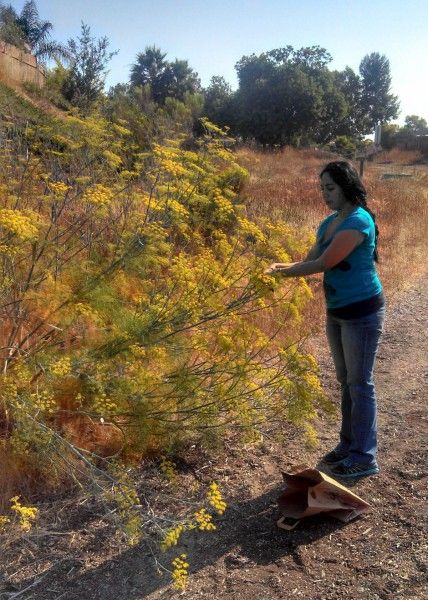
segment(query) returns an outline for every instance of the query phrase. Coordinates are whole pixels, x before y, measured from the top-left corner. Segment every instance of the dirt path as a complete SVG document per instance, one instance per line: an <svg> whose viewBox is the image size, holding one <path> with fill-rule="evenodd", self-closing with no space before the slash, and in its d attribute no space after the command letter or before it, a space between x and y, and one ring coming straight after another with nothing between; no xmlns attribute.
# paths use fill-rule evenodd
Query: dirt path
<svg viewBox="0 0 428 600"><path fill-rule="evenodd" d="M297 436L284 446L265 438L263 445L243 452L229 446L226 459L209 465L211 472L231 495L228 509L214 533L186 537L170 556L186 552L192 568L186 599L264 600L301 597L310 600L422 599L428 597L427 504L427 464L428 430L426 405L428 386L428 287L423 277L418 284L401 295L401 300L389 309L377 369L377 385L379 401L380 475L357 482L353 491L372 503L373 509L368 515L346 525L324 518L316 517L301 524L291 533L276 528L277 510L274 502L280 491L280 471L301 462L315 466L318 457L335 444L338 424L324 424L324 433L320 435L321 446L315 454L304 451ZM67 529L54 535L32 536L4 554L2 600L56 599L69 600L168 600L180 597L165 580L155 573L152 561L144 545L126 549L119 545L110 527L80 507L78 515L71 510L67 516ZM321 361L325 387L334 397L337 393L331 361L326 355Z"/></svg>

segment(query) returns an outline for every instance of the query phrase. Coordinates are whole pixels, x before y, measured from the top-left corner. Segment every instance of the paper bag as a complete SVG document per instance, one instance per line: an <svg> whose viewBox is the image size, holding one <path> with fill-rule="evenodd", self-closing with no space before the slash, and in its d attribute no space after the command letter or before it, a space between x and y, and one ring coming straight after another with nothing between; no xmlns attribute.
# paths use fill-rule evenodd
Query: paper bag
<svg viewBox="0 0 428 600"><path fill-rule="evenodd" d="M300 469L294 473L282 473L286 486L284 491L277 500L282 516L277 523L280 528L293 529L302 518L321 513L327 514L343 522L347 522L368 511L371 507L368 503L332 478L316 469L306 467Z"/></svg>

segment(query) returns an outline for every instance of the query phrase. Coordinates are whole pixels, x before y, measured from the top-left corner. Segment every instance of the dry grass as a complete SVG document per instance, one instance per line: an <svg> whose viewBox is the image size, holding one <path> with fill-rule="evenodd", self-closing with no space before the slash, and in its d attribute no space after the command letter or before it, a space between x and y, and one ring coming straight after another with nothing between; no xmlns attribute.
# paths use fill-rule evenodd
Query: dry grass
<svg viewBox="0 0 428 600"><path fill-rule="evenodd" d="M384 151L376 155L374 159L375 163L382 163L396 165L413 165L419 163L423 159L423 155L420 151L414 150L405 150L398 148L394 148L388 151Z"/></svg>
<svg viewBox="0 0 428 600"><path fill-rule="evenodd" d="M323 207L319 190L318 178L321 165L337 157L333 154L311 150L297 150L293 148L286 148L282 151L271 153L241 149L238 153L239 162L250 172L250 178L244 190L245 201L249 217L268 216L273 219L282 219L295 225L313 230L319 221L321 215L328 212Z"/></svg>

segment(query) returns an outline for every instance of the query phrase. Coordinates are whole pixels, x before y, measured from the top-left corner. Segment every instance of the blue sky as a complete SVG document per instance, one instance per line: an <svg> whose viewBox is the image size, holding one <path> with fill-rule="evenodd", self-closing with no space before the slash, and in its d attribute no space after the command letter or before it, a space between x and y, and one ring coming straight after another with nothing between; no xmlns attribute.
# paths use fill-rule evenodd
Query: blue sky
<svg viewBox="0 0 428 600"><path fill-rule="evenodd" d="M288 45L296 47L319 45L327 49L334 59L329 68L342 69L349 66L357 72L361 58L373 51L387 55L391 66L393 92L400 97L402 111L397 122L402 123L407 114L416 114L428 120L428 0L138 0L69 0L65 3L54 0L36 0L41 18L52 21L54 27L53 38L64 41L79 34L81 20L91 26L92 33L98 37L106 35L111 40L111 49L120 53L111 60L107 86L128 80L130 68L137 54L149 45L156 45L166 52L168 59L187 59L190 65L199 75L204 86L208 85L212 75L222 75L235 88L237 83L234 65L244 55L263 52ZM20 10L25 0L5 0Z"/></svg>

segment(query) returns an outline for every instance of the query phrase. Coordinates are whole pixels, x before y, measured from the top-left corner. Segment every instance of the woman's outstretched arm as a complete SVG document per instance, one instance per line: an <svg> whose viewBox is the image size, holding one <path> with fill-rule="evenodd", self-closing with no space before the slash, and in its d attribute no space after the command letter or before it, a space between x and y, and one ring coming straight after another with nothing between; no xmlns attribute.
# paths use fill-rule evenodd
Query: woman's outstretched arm
<svg viewBox="0 0 428 600"><path fill-rule="evenodd" d="M304 261L293 263L272 263L264 273L268 274L280 273L287 277L313 275L311 274L321 273L334 267L348 256L364 239L364 235L360 232L356 230L345 230L337 233L325 251L319 256L315 258L315 253L312 253L313 247Z"/></svg>

